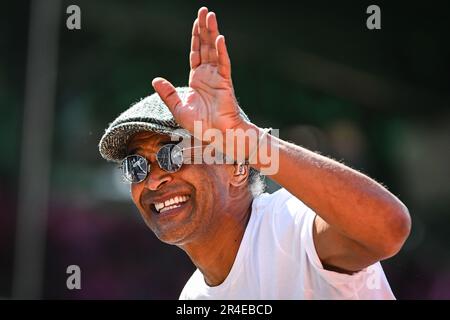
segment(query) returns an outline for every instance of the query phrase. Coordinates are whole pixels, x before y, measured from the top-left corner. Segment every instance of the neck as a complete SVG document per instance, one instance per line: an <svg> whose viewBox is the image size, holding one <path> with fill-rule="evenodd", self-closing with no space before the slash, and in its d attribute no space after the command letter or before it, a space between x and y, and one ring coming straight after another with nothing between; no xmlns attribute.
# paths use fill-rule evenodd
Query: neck
<svg viewBox="0 0 450 320"><path fill-rule="evenodd" d="M181 247L188 255L197 268L202 272L206 282L209 286L216 286L221 284L226 278L230 272L236 257L247 225L251 214L251 200L250 205L240 210L241 214L224 214L220 215L223 219L218 223L213 224L215 227L210 229L207 235L189 243Z"/></svg>

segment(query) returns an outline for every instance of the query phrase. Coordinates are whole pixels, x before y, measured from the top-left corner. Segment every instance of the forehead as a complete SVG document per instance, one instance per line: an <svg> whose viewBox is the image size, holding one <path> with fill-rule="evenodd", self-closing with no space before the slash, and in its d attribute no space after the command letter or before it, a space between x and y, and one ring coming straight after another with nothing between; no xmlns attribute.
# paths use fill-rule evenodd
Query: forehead
<svg viewBox="0 0 450 320"><path fill-rule="evenodd" d="M162 134L150 132L139 132L132 136L127 146L127 152L139 149L145 149L150 150L159 147L164 144L171 142L170 136Z"/></svg>

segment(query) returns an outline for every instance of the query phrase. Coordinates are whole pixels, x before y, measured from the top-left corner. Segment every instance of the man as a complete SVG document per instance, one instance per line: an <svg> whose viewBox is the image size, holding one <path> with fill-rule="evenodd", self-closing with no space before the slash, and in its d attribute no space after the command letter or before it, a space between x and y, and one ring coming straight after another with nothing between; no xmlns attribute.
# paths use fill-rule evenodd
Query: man
<svg viewBox="0 0 450 320"><path fill-rule="evenodd" d="M155 78L152 83L156 93L137 103L117 118L106 131L100 142L100 152L104 158L123 163L124 177L130 181L132 198L146 223L161 241L178 246L187 253L197 268L180 295L180 299L394 299L379 261L396 255L409 235L411 222L407 208L391 193L372 179L342 164L280 139L251 123L239 107L235 97L231 77L231 68L224 37L219 34L215 14L202 7L193 25L190 60L189 88L176 88L165 79ZM229 148L223 143L224 156L235 161L227 164L185 164L184 151L195 147L181 147L172 141L171 135L188 136L180 127L185 129L202 143L200 150L212 142L204 137L212 130L225 134L227 129L255 133L256 141L233 139ZM283 187L273 194L261 194L261 181L257 172L266 168L259 151L264 146L277 153L278 170L270 176ZM194 128L195 123L201 123L201 132ZM239 158L238 152L244 153L244 159Z"/></svg>

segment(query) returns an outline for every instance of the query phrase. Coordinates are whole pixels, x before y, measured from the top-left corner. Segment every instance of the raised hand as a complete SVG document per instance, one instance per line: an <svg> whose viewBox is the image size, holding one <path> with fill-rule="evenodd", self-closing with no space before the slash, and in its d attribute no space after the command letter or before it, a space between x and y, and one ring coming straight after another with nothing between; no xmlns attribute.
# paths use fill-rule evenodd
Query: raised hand
<svg viewBox="0 0 450 320"><path fill-rule="evenodd" d="M191 91L186 100L182 102L171 82L161 78L155 78L152 83L154 88L161 98L169 108L178 123L193 134L194 121L202 121L202 137L196 137L202 139L204 131L211 128L220 129L223 133L227 129L239 128L246 121L240 116L238 105L235 96L231 78L231 67L224 36L219 34L217 20L214 12L209 12L205 6L198 10L198 16L193 25L191 45L189 85Z"/></svg>

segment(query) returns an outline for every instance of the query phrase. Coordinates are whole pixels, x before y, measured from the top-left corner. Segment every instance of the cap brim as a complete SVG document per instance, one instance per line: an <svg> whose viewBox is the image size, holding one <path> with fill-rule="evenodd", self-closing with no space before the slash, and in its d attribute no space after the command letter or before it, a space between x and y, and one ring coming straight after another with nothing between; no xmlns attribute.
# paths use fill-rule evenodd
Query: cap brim
<svg viewBox="0 0 450 320"><path fill-rule="evenodd" d="M99 144L99 151L103 158L109 161L119 162L127 156L127 146L132 136L139 132L152 132L185 138L191 137L191 135L185 130L181 128L174 128L152 123L144 122L126 122L108 129L102 137Z"/></svg>

